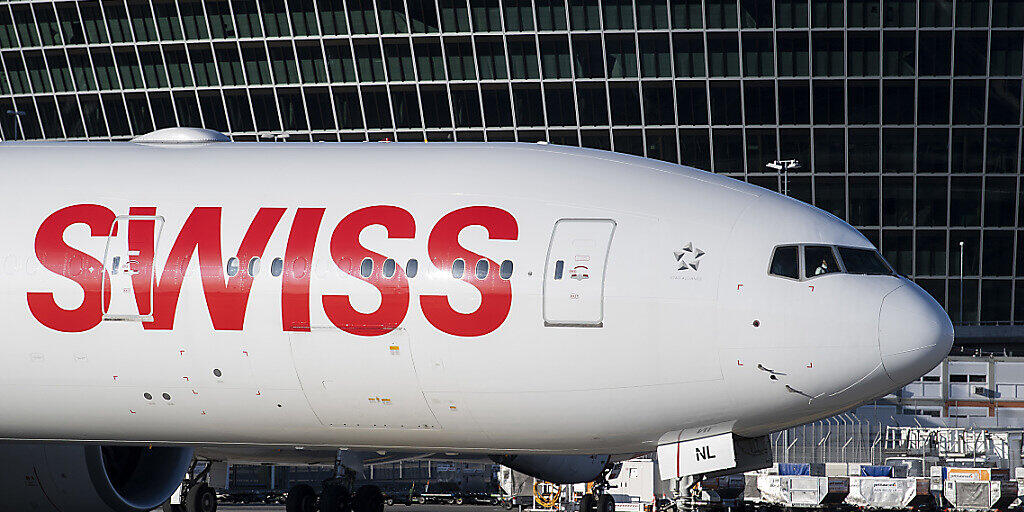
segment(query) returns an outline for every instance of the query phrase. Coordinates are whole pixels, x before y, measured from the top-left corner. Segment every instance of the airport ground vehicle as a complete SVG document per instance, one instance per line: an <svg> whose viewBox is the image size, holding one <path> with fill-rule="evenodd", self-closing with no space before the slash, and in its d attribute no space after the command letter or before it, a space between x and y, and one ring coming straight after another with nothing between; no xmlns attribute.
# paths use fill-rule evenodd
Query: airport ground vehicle
<svg viewBox="0 0 1024 512"><path fill-rule="evenodd" d="M416 485L392 485L381 487L385 498L385 502L388 506L397 504L410 505L414 503L419 503L419 493L416 489Z"/></svg>
<svg viewBox="0 0 1024 512"><path fill-rule="evenodd" d="M424 483L422 488L418 494L418 503L428 503L463 504L465 501L465 497L460 488L457 482L429 481Z"/></svg>
<svg viewBox="0 0 1024 512"><path fill-rule="evenodd" d="M501 495L496 493L469 492L471 493L463 493L463 503L470 504L476 504L499 505L501 501Z"/></svg>

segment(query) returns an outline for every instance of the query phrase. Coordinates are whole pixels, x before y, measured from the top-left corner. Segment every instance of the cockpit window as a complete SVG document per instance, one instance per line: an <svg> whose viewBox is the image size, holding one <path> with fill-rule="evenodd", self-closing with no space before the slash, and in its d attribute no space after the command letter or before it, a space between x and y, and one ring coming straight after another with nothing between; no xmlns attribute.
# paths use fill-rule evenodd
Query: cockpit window
<svg viewBox="0 0 1024 512"><path fill-rule="evenodd" d="M840 271L836 258L830 246L808 245L804 247L804 265L806 277L812 277Z"/></svg>
<svg viewBox="0 0 1024 512"><path fill-rule="evenodd" d="M798 246L780 246L775 249L770 268L770 274L795 279L799 279L799 269Z"/></svg>
<svg viewBox="0 0 1024 512"><path fill-rule="evenodd" d="M875 250L849 247L838 247L839 253L847 272L851 274L882 275L891 275L894 273L881 256Z"/></svg>

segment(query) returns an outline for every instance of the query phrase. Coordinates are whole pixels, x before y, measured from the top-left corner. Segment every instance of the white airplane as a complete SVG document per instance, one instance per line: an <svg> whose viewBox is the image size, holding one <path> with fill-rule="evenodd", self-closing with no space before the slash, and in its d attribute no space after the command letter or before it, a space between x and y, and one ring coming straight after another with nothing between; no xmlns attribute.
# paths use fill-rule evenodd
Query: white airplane
<svg viewBox="0 0 1024 512"><path fill-rule="evenodd" d="M119 143L11 143L0 145L4 172L0 304L4 328L0 356L0 511L141 511L161 506L175 490L193 459L358 465L407 457L490 457L522 472L558 483L600 480L609 462L656 450L665 479L765 467L772 462L766 434L853 408L911 382L938 364L951 348L953 327L944 311L926 292L895 272L857 230L828 213L768 190L696 169L602 151L537 144L234 144L215 131L175 128ZM380 490L366 486L349 495L342 478L318 493L309 487L292 489L288 511L374 512L382 509ZM186 491L186 510L210 510L212 490L197 480ZM610 498L600 487L582 503L586 512L608 510Z"/></svg>

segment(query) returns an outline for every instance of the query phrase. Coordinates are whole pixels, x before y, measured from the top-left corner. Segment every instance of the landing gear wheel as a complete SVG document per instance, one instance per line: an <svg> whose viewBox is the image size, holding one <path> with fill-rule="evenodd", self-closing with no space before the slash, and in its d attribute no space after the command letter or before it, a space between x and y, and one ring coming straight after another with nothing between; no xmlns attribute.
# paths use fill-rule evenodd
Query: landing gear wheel
<svg viewBox="0 0 1024 512"><path fill-rule="evenodd" d="M352 499L352 512L383 512L385 504L384 496L379 487L372 485L366 485L358 488Z"/></svg>
<svg viewBox="0 0 1024 512"><path fill-rule="evenodd" d="M597 499L596 504L596 512L615 512L615 504L614 500L611 496L607 494L603 494Z"/></svg>
<svg viewBox="0 0 1024 512"><path fill-rule="evenodd" d="M595 512L596 508L596 502L595 498L593 494L588 493L582 496L579 502L579 512Z"/></svg>
<svg viewBox="0 0 1024 512"><path fill-rule="evenodd" d="M286 500L286 512L317 512L316 505L317 496L316 492L312 486L305 484L299 484L292 487L288 492Z"/></svg>
<svg viewBox="0 0 1024 512"><path fill-rule="evenodd" d="M186 495L185 504L185 512L216 512L217 508L217 499L216 492L208 485L204 483L200 483L190 488Z"/></svg>
<svg viewBox="0 0 1024 512"><path fill-rule="evenodd" d="M325 488L319 499L319 512L350 512L351 499L347 488L337 484L328 484Z"/></svg>
<svg viewBox="0 0 1024 512"><path fill-rule="evenodd" d="M174 504L170 503L170 498L164 503L162 504L161 508L162 512L185 512L183 506L180 504Z"/></svg>

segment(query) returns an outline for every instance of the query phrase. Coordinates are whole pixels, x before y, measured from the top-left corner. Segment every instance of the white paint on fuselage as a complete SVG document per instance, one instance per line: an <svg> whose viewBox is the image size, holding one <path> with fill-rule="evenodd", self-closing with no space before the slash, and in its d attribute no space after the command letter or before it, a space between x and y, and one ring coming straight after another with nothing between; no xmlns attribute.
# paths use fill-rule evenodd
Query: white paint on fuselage
<svg viewBox="0 0 1024 512"><path fill-rule="evenodd" d="M766 273L774 246L786 243L820 243L872 247L855 229L819 210L746 183L684 167L611 153L563 147L510 144L218 144L190 147L125 144L3 144L7 183L0 195L9 213L0 233L14 261L31 261L36 230L49 213L71 204L96 203L124 215L130 206L156 206L166 222L156 258L158 275L176 234L194 206L222 206L222 260L232 256L258 207L288 207L269 243L250 294L244 332L214 331L197 271L185 278L172 331L145 331L135 322L105 322L82 334L61 333L44 327L28 313L26 291L54 291L59 304L72 309L82 300L78 285L47 271L9 273L0 286L0 311L6 328L0 350L0 438L160 442L169 443L330 446L480 452L529 451L616 453L647 451L667 431L733 421L739 434L756 435L841 411L900 385L879 368L878 319L882 297L907 281L893 276L828 275L805 281L783 280ZM410 281L411 303L401 329L399 365L388 357L393 336L363 338L338 331L323 314L321 295L346 293L360 312L373 311L381 300L377 289L336 269L328 248L334 226L353 210L382 203L409 210L418 224L415 239L389 239L379 225L363 230L362 245L399 261L418 259L421 273ZM476 289L431 266L426 248L431 226L446 213L470 205L494 206L511 212L520 227L518 241L489 240L485 230L474 226L461 232L460 244L495 261L514 260L512 312L498 330L478 338L461 338L442 333L427 322L418 304L422 294L447 294L455 310L471 312L481 301ZM542 274L553 225L562 218L613 218L616 225L607 264L603 327L544 327ZM271 259L282 255L296 207L327 207L317 239L310 299L312 333L285 333L281 324L281 283L268 272ZM64 233L71 245L101 259L105 242L78 224ZM344 404L363 403L377 390L395 397L389 408L346 417ZM706 252L697 271L680 271L673 253L689 242ZM335 371L330 383L302 378ZM785 374L773 381L757 364ZM940 361L941 346L920 356ZM325 393L303 392L320 384ZM784 389L787 384L815 399Z"/></svg>

